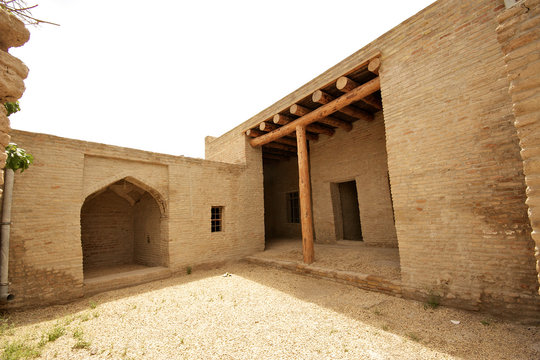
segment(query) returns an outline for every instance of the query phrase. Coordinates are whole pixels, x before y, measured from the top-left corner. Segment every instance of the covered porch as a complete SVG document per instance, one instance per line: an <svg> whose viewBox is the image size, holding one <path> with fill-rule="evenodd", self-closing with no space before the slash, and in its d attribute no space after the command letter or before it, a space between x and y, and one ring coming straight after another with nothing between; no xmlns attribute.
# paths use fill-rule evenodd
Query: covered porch
<svg viewBox="0 0 540 360"><path fill-rule="evenodd" d="M371 246L359 241L340 240L333 244L314 243L314 249L317 256L312 264L305 264L303 260L302 240L298 238L279 238L268 241L266 250L246 258L248 262L292 271L303 274L344 283L366 289L385 293L396 296L401 296L401 278L399 252L398 248L379 247Z"/></svg>

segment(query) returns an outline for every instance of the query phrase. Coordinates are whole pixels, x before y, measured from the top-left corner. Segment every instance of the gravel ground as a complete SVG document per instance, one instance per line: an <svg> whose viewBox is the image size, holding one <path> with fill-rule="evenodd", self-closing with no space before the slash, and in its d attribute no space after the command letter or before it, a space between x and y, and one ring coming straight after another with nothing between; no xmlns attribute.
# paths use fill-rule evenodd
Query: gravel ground
<svg viewBox="0 0 540 360"><path fill-rule="evenodd" d="M2 331L1 348L18 339L23 339L27 345L37 344L42 337L56 326L65 332L54 341L46 340L40 348L42 359L491 359L540 359L540 328L494 319L487 315L446 308L425 309L422 303L392 297L329 281L310 278L284 271L241 263L235 263L213 270L202 270L186 275L97 295L66 305L12 313L10 319L14 328ZM228 271L232 276L222 277ZM73 348L78 342L80 349Z"/></svg>
<svg viewBox="0 0 540 360"><path fill-rule="evenodd" d="M387 248L367 246L362 242L356 241L339 241L338 244L314 244L315 260L313 265L318 267L377 275L386 279L397 280L401 280L400 269L399 250L396 248ZM268 243L265 251L254 255L263 258L303 262L302 247L301 239L275 239Z"/></svg>

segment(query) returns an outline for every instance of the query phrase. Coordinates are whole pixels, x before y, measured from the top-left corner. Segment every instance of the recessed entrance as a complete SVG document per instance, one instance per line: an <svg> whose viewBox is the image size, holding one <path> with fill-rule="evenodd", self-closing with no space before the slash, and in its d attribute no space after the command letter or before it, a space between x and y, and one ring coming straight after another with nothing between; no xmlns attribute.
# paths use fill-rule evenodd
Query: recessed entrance
<svg viewBox="0 0 540 360"><path fill-rule="evenodd" d="M126 179L122 179L94 193L87 197L81 209L81 237L83 256L83 268L85 280L113 272L126 271L147 267L167 266L167 246L165 238L162 234L162 223L163 217L157 201L151 193Z"/></svg>
<svg viewBox="0 0 540 360"><path fill-rule="evenodd" d="M340 203L335 207L339 208L338 217L341 217L340 221L336 221L337 224L341 223L342 236L341 238L345 240L356 240L363 241L361 226L357 189L356 186L356 181L352 181L337 183L337 190L339 195L336 200Z"/></svg>

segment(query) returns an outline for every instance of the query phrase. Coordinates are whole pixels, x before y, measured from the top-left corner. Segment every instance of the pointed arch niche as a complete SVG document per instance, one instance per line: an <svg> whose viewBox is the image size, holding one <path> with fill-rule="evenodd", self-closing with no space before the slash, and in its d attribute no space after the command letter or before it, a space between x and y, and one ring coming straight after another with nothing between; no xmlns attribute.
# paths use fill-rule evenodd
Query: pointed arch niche
<svg viewBox="0 0 540 360"><path fill-rule="evenodd" d="M165 201L158 192L134 178L127 177L114 182L87 196L81 208L81 238L83 258L83 269L85 279L106 274L132 270L144 267L168 267L168 245L166 231Z"/></svg>

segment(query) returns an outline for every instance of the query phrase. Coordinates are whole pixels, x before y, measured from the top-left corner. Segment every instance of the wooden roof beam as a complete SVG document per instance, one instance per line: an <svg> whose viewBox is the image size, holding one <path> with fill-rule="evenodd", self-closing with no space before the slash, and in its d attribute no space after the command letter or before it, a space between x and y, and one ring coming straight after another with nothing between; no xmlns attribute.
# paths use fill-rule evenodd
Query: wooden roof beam
<svg viewBox="0 0 540 360"><path fill-rule="evenodd" d="M296 140L291 138L284 137L279 139L275 140L276 142L287 145L295 147L297 142ZM260 131L255 129L251 129L246 131L246 135L253 138L266 134L266 132ZM274 125L272 124L266 124L269 125ZM270 131L267 127L268 130L265 131ZM261 125L263 124L265 123L261 123Z"/></svg>
<svg viewBox="0 0 540 360"><path fill-rule="evenodd" d="M318 121L320 122L334 127L338 127L348 131L352 130L352 124L346 121L328 116ZM312 111L312 110L297 104L293 104L289 110L291 114L302 117Z"/></svg>
<svg viewBox="0 0 540 360"><path fill-rule="evenodd" d="M379 76L375 78L334 100L314 110L308 114L293 121L267 134L251 139L249 143L253 146L260 146L271 142L282 137L290 134L295 131L297 126L306 126L332 114L337 111L379 90L380 88L380 81Z"/></svg>
<svg viewBox="0 0 540 360"><path fill-rule="evenodd" d="M315 124L312 124L306 127L311 132L332 136L335 132L333 129L319 125ZM273 120L274 124L276 124L285 125L294 121L294 119L290 117L283 115L279 114L275 114Z"/></svg>
<svg viewBox="0 0 540 360"><path fill-rule="evenodd" d="M249 137L250 137L254 138L265 134L266 132L271 131L269 127L266 126L271 126L271 124L264 122L267 125L264 125L262 129L266 131L264 132L260 130L262 122L258 127L260 129L253 128L246 131L245 134ZM318 135L316 134L310 133L306 133L306 136L308 140L313 141L317 141L318 139ZM294 132L288 135L292 138L296 138L296 133Z"/></svg>
<svg viewBox="0 0 540 360"><path fill-rule="evenodd" d="M343 92L348 92L359 86L359 84L352 80L346 77L340 77L336 83L336 88ZM383 109L381 101L374 95L370 95L361 100L362 101L378 109L379 111Z"/></svg>
<svg viewBox="0 0 540 360"><path fill-rule="evenodd" d="M369 121L373 120L373 115L367 111L347 106L339 110L341 112L352 117ZM319 103L324 105L331 102L336 99L334 97L320 90L318 90L313 93L312 98L312 102Z"/></svg>
<svg viewBox="0 0 540 360"><path fill-rule="evenodd" d="M377 75L379 75L379 71L381 63L380 57L376 57L371 60L368 65L368 71L369 71Z"/></svg>

